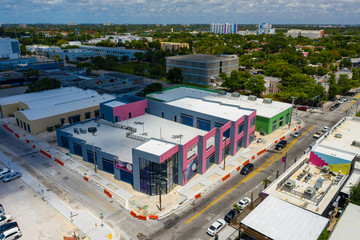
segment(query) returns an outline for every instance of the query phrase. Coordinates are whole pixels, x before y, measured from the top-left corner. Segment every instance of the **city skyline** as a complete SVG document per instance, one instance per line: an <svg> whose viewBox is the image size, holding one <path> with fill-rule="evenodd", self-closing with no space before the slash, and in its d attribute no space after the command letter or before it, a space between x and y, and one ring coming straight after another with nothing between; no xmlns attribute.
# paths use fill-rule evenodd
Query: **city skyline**
<svg viewBox="0 0 360 240"><path fill-rule="evenodd" d="M216 22L226 22L244 24L258 24L262 22L270 22L274 24L360 24L360 3L354 0L332 0L328 1L320 0L315 2L310 0L300 1L292 0L288 1L282 0L276 2L265 0L256 0L251 2L230 0L225 2L218 0L205 1L201 0L177 0L173 1L163 0L137 0L133 1L117 0L48 0L30 0L25 2L20 0L0 0L1 5L0 12L0 23L54 23L65 24L70 22L81 23L103 23L108 22L116 24L128 23L133 24L189 24L193 23L206 24Z"/></svg>

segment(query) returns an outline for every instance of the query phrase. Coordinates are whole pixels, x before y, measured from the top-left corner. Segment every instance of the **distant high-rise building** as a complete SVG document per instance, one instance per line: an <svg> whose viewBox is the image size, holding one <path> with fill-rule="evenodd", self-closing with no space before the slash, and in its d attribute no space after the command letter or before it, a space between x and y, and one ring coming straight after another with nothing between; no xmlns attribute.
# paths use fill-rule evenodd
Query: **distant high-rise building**
<svg viewBox="0 0 360 240"><path fill-rule="evenodd" d="M104 23L105 26L109 26L112 25L108 22Z"/></svg>
<svg viewBox="0 0 360 240"><path fill-rule="evenodd" d="M217 34L234 34L238 33L238 24L234 23L236 24L223 23L225 24L216 23L212 23L210 26L210 32Z"/></svg>
<svg viewBox="0 0 360 240"><path fill-rule="evenodd" d="M288 32L286 34L287 37L290 36L294 38L301 36L306 37L312 39L316 39L324 37L325 31L323 30L306 30L290 29L292 30L288 30Z"/></svg>
<svg viewBox="0 0 360 240"><path fill-rule="evenodd" d="M262 23L260 24L259 25L259 26L257 30L257 35L266 34L275 34L275 30L270 23Z"/></svg>
<svg viewBox="0 0 360 240"><path fill-rule="evenodd" d="M5 38L0 38L0 59L18 59L20 54L20 51L19 42L17 39Z"/></svg>

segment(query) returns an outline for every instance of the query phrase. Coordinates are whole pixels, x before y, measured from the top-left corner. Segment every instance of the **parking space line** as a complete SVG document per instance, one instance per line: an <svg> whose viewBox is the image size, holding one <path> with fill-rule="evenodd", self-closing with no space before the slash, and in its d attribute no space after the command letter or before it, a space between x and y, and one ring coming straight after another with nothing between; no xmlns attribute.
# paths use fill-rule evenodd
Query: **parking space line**
<svg viewBox="0 0 360 240"><path fill-rule="evenodd" d="M286 151L290 150L291 148L300 138L302 136L313 128L315 126L311 126L310 128L303 133L297 138L292 141L289 145L281 150L269 159L259 167L252 172L227 191L196 214L184 223L187 224L189 223L205 211L224 197L235 189L240 185L248 180L266 168L271 165L283 156L285 155Z"/></svg>
<svg viewBox="0 0 360 240"><path fill-rule="evenodd" d="M86 194L93 198L97 201L99 202L106 207L112 211L115 212L116 210L108 205L104 202L98 198L94 196L94 195L87 191L85 191Z"/></svg>

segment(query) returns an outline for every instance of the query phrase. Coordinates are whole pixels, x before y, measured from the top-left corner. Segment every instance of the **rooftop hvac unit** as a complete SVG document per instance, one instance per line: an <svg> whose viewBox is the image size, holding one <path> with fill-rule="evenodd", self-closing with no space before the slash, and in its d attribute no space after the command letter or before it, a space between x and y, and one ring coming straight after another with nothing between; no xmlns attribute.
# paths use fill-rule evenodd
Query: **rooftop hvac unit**
<svg viewBox="0 0 360 240"><path fill-rule="evenodd" d="M219 91L218 94L221 95L226 95L227 92L225 91Z"/></svg>
<svg viewBox="0 0 360 240"><path fill-rule="evenodd" d="M80 132L83 134L86 134L87 133L87 129L85 128L80 128Z"/></svg>
<svg viewBox="0 0 360 240"><path fill-rule="evenodd" d="M80 134L78 133L80 132L78 128L74 128L74 130L73 128L74 133Z"/></svg>
<svg viewBox="0 0 360 240"><path fill-rule="evenodd" d="M232 92L231 97L238 98L240 97L240 93L233 93Z"/></svg>
<svg viewBox="0 0 360 240"><path fill-rule="evenodd" d="M272 103L272 99L266 98L264 100L263 98L263 103L266 104L271 104Z"/></svg>
<svg viewBox="0 0 360 240"><path fill-rule="evenodd" d="M248 100L252 101L256 101L257 99L257 97L253 95L249 95L251 96L248 96Z"/></svg>
<svg viewBox="0 0 360 240"><path fill-rule="evenodd" d="M314 187L308 186L305 190L304 192L306 195L313 196L315 194L316 190Z"/></svg>
<svg viewBox="0 0 360 240"><path fill-rule="evenodd" d="M315 189L317 190L321 188L324 181L324 179L320 178L318 178L314 186Z"/></svg>
<svg viewBox="0 0 360 240"><path fill-rule="evenodd" d="M295 181L291 180L287 180L288 181L285 181L284 185L286 185L284 186L290 190L292 190L295 186Z"/></svg>
<svg viewBox="0 0 360 240"><path fill-rule="evenodd" d="M360 141L358 141L354 140L351 145L353 146L360 147Z"/></svg>
<svg viewBox="0 0 360 240"><path fill-rule="evenodd" d="M329 173L330 169L330 167L328 165L324 165L321 170L323 173Z"/></svg>
<svg viewBox="0 0 360 240"><path fill-rule="evenodd" d="M335 136L337 138L342 138L342 134L338 133L336 133Z"/></svg>

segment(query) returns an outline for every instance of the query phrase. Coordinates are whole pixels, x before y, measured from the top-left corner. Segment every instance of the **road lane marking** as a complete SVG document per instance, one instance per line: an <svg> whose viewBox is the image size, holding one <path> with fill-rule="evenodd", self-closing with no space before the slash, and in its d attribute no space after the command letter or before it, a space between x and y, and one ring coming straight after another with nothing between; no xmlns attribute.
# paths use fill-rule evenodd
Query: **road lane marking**
<svg viewBox="0 0 360 240"><path fill-rule="evenodd" d="M269 159L259 167L252 172L243 179L240 181L230 189L223 194L195 215L187 221L184 223L187 224L189 223L205 211L224 197L236 188L241 184L248 180L264 169L272 164L286 154L284 153L283 155L283 151L286 150L285 152L289 150L300 138L303 135L312 129L315 126L313 126L303 133L297 138L292 141L289 145L281 150ZM276 156L280 155L279 156L279 157Z"/></svg>
<svg viewBox="0 0 360 240"><path fill-rule="evenodd" d="M342 111L344 112L354 104L357 100L352 100L351 104ZM359 99L360 97L360 93L359 93L353 98Z"/></svg>
<svg viewBox="0 0 360 240"><path fill-rule="evenodd" d="M93 198L97 201L99 202L106 207L112 211L115 212L116 210L108 205L103 201L96 197L94 195L87 191L85 191L86 194Z"/></svg>

